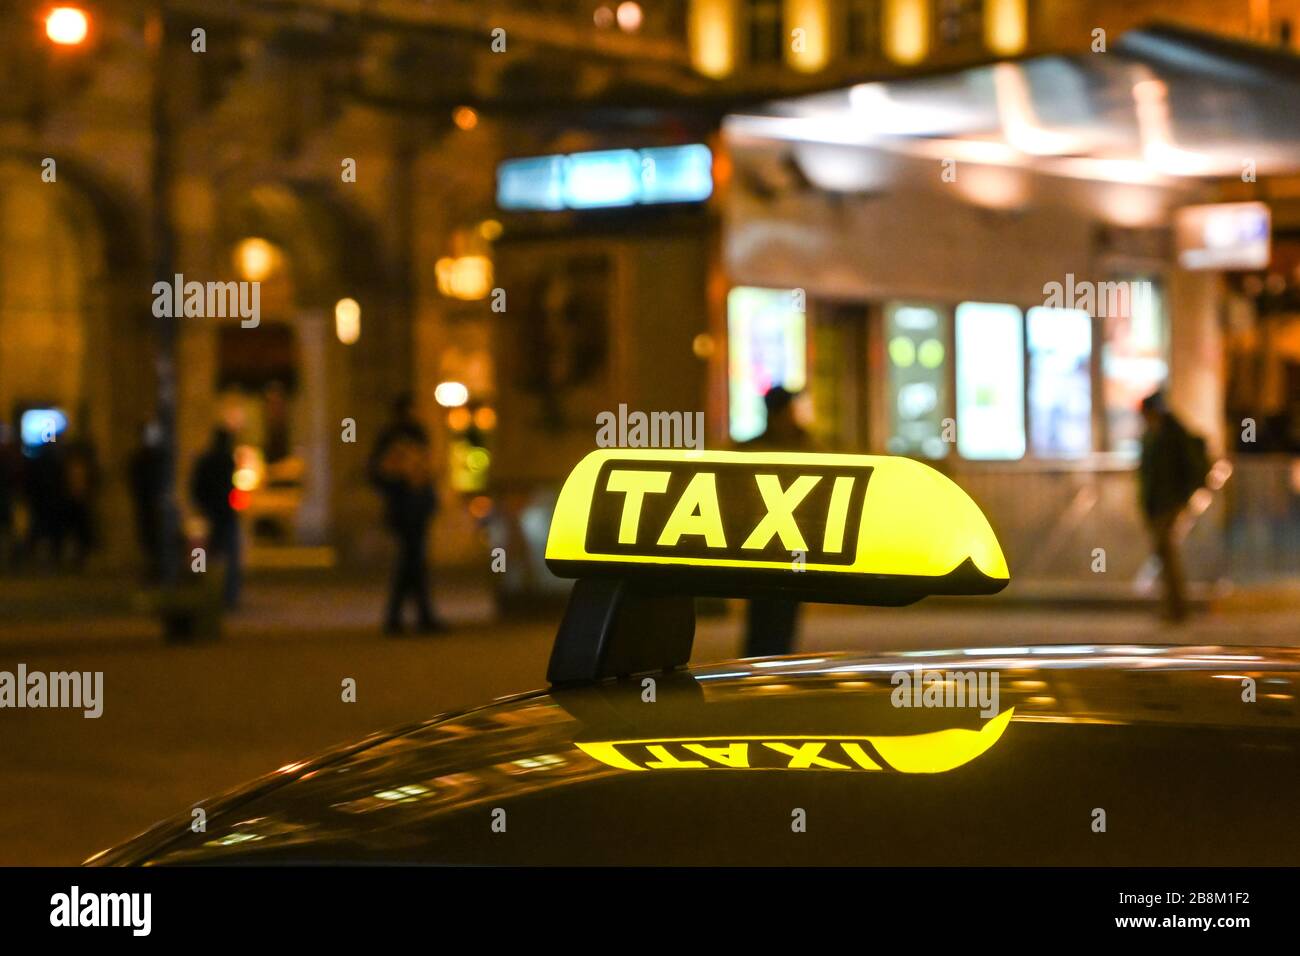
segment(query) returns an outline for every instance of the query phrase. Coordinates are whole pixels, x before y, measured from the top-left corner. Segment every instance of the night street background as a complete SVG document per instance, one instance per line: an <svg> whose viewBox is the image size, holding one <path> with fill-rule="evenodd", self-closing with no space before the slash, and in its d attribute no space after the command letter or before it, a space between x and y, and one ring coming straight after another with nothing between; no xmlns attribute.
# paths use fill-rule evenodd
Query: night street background
<svg viewBox="0 0 1300 956"><path fill-rule="evenodd" d="M625 559L654 576L660 556L737 571L729 592L768 601L747 635L742 602L701 602L693 661L773 655L789 643L790 593L767 569L846 571L845 600L889 600L893 586L936 588L951 596L904 608L806 607L796 653L995 647L1048 655L1042 645L1213 646L1300 645L1300 0L65 0L0 0L0 672L104 672L102 717L56 707L0 709L0 864L75 864L202 800L362 735L543 687L569 584L551 573ZM851 494L777 484L791 525L758 545L695 527L689 497L652 492L664 514L601 544L593 510L556 508L568 475L595 449L668 449L694 468L690 450L842 454ZM800 464L767 456L712 504L755 539L775 509L766 483ZM590 603L568 633L579 644L629 620ZM675 604L656 600L633 623L662 612L668 654ZM905 492L871 516L896 467ZM551 553L555 539L590 551L570 561ZM1270 698L1295 731L1290 689ZM220 619L220 639L169 641L206 630ZM627 596L588 579L586 594ZM422 599L432 572L437 615ZM591 668L556 683L610 676ZM857 537L843 537L853 499Z"/></svg>

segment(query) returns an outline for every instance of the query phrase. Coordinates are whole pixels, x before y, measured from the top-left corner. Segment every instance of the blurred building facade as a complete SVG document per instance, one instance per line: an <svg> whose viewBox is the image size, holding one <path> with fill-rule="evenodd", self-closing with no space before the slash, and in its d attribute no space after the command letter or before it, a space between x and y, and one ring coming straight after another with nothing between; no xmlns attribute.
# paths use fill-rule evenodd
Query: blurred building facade
<svg viewBox="0 0 1300 956"><path fill-rule="evenodd" d="M0 284L0 405L16 432L29 410L57 409L61 441L89 441L99 460L97 503L106 564L128 563L134 550L126 464L155 405L153 297L150 271L151 149L161 127L171 167L167 211L175 237L174 272L188 282L259 282L260 320L192 315L178 320L178 480L182 499L190 465L218 421L237 425L237 485L256 564L366 563L387 549L365 476L367 455L397 393L412 390L444 464L439 554L452 562L482 557L483 502L466 505L484 486L488 437L497 427L490 335L491 247L502 231L493 203L497 158L591 140L574 106L616 92L649 101L695 78L687 63L682 17L652 9L598 23L585 3L393 4L382 17L324 1L265 5L169 2L153 5L108 1L70 5L86 28L80 36L57 38L47 27L52 4L15 2L4 9L5 98L0 129L4 279ZM156 115L152 36L161 9L168 37L161 59L163 126Z"/></svg>
<svg viewBox="0 0 1300 956"><path fill-rule="evenodd" d="M277 4L168 2L157 7L109 0L73 4L90 23L84 41L54 45L43 27L51 5L21 2L6 7L4 100L0 123L0 413L16 425L27 408L59 407L99 455L105 561L123 564L133 553L125 462L154 403L152 299L149 154L155 136L149 10L166 10L168 44L163 57L175 271L191 281L260 281L261 324L245 329L236 317L179 320L180 480L218 417L239 421L245 518L265 564L368 563L385 548L365 476L366 456L394 395L409 388L432 427L446 505L437 530L439 561L474 564L497 542L522 559L517 586L527 592L545 579L536 558L554 484L595 440L595 414L619 408L707 413L710 445L737 439L736 416L762 382L742 381L732 324L772 310L771 292L805 294L801 341L789 345L812 400L813 428L833 448L918 452L892 444L887 328L903 305L933 306L944 323L964 301L1034 306L1046 281L1070 274L1153 280L1172 387L1194 421L1224 449L1228 380L1222 312L1231 302L1253 310L1252 287L1224 288L1214 276L1169 268L1171 210L1189 201L1260 197L1262 186L1180 182L1130 189L1073 176L1068 198L1038 173L973 162L959 189L934 189L925 157L894 154L857 164L823 142L785 153L723 131L726 117L764 113L760 103L1049 53L1084 53L1155 17L1229 36L1291 47L1300 2L1068 2L1064 0L688 0L658 3L575 0L397 2L380 9L316 0ZM714 190L706 200L653 207L503 209L496 170L505 159L693 145L711 149ZM1080 508L1088 493L1066 479L1034 477L1032 437L1016 482L1051 482L1035 512L1006 512L1013 525ZM1127 475L1101 399L1087 407L1089 465ZM1293 221L1291 178L1262 174L1276 224ZM963 481L1006 488L997 466L979 465ZM816 182L817 172L858 178L843 189ZM1099 359L1088 367L1095 396L1107 388ZM1012 266L995 254L1002 247L1030 250ZM1054 459L1049 473L1076 473L1079 465Z"/></svg>

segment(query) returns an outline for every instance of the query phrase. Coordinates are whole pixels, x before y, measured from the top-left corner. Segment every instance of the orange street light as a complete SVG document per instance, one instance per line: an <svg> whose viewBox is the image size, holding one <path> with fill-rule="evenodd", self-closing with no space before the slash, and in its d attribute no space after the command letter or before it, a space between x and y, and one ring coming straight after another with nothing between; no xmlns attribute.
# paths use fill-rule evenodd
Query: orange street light
<svg viewBox="0 0 1300 956"><path fill-rule="evenodd" d="M77 7L69 6L60 6L52 9L45 19L45 31L48 39L55 44L63 46L78 46L85 41L89 32L89 18L85 11Z"/></svg>
<svg viewBox="0 0 1300 956"><path fill-rule="evenodd" d="M454 124L462 131L468 131L474 129L478 124L479 117L477 111L468 106L460 106L455 109L452 116Z"/></svg>

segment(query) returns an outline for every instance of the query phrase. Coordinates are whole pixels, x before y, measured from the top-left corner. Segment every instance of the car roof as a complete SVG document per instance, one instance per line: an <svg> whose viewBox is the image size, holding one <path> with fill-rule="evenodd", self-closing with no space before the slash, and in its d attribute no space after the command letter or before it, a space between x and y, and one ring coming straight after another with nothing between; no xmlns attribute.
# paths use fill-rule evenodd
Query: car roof
<svg viewBox="0 0 1300 956"><path fill-rule="evenodd" d="M1300 651L1275 648L1152 646L1043 646L879 654L832 654L722 662L671 673L530 693L439 718L292 765L209 806L206 832L194 834L187 814L98 859L108 863L363 862L475 863L930 864L1295 863L1300 853L1293 794L1300 788L1300 722L1294 702ZM962 706L949 706L956 686L970 692ZM931 688L933 707L911 686Z"/></svg>

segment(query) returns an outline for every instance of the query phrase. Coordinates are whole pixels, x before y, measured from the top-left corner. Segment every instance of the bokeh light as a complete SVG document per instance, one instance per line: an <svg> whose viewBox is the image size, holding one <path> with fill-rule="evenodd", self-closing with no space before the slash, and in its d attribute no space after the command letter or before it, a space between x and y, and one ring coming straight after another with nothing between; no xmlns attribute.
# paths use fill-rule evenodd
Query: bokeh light
<svg viewBox="0 0 1300 956"><path fill-rule="evenodd" d="M257 237L251 237L241 240L234 248L234 264L241 277L249 281L264 281L279 267L282 257L278 249L267 240Z"/></svg>
<svg viewBox="0 0 1300 956"><path fill-rule="evenodd" d="M77 7L63 6L53 8L45 20L45 29L48 39L55 44L69 46L81 44L87 38L89 31L89 19L86 13Z"/></svg>
<svg viewBox="0 0 1300 956"><path fill-rule="evenodd" d="M626 0L626 2L620 3L616 11L616 17L619 27L625 32L635 32L640 29L643 21L643 12L641 6L632 0Z"/></svg>
<svg viewBox="0 0 1300 956"><path fill-rule="evenodd" d="M351 298L343 298L335 304L335 314L336 334L339 341L347 346L353 344L358 340L360 333L361 308L356 300Z"/></svg>
<svg viewBox="0 0 1300 956"><path fill-rule="evenodd" d="M479 117L477 111L470 107L466 106L457 107L453 112L453 121L458 128L463 131L468 131L474 129L478 124Z"/></svg>
<svg viewBox="0 0 1300 956"><path fill-rule="evenodd" d="M438 404L444 407L451 408L462 406L468 401L468 389L462 382L448 380L440 383L435 387L434 396Z"/></svg>

